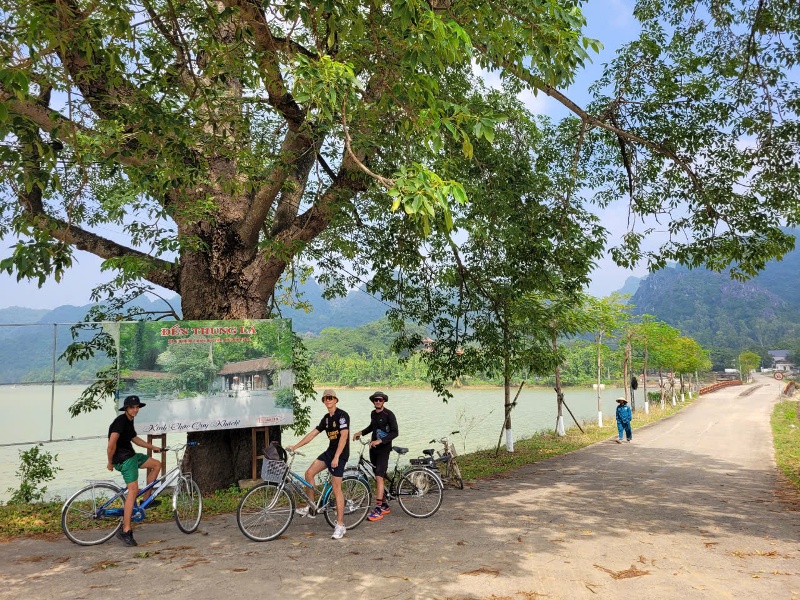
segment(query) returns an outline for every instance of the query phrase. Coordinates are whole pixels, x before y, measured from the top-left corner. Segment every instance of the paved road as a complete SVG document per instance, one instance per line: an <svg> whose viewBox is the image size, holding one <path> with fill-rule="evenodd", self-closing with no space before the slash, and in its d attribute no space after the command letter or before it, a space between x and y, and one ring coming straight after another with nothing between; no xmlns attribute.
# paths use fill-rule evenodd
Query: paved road
<svg viewBox="0 0 800 600"><path fill-rule="evenodd" d="M305 598L482 600L618 598L681 599L755 598L800 599L800 497L779 479L774 466L768 418L779 388L772 380L762 379L751 386L730 388L705 396L673 417L634 432L634 443L619 445L610 441L518 470L510 475L476 483L462 492L450 491L440 512L429 520L412 520L396 508L384 521L363 524L340 541L332 540L325 520L295 520L283 539L261 544L249 542L240 533L232 516L204 520L198 533L186 537L171 523L142 525L136 530L140 546L130 550L114 540L95 548L81 548L65 540L20 540L0 545L0 598L90 598L170 596L198 600L225 598Z"/></svg>

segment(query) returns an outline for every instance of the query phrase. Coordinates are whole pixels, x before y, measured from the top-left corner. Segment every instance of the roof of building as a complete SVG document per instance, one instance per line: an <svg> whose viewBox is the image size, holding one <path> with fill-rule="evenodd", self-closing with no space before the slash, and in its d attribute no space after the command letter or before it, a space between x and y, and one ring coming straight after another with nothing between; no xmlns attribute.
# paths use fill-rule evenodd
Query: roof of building
<svg viewBox="0 0 800 600"><path fill-rule="evenodd" d="M265 357L267 358L261 358L235 362L227 363L218 371L218 375L228 375L254 373L265 371L272 371L277 370L278 365L274 358Z"/></svg>

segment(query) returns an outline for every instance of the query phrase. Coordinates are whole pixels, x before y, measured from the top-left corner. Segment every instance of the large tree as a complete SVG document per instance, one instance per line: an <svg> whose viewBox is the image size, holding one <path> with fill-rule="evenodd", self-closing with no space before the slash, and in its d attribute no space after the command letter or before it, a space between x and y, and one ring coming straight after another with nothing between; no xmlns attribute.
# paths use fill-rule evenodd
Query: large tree
<svg viewBox="0 0 800 600"><path fill-rule="evenodd" d="M754 6L735 0L642 0L635 11L644 28L641 39L622 49L598 88L597 101L585 110L561 93L598 43L581 34L585 24L580 1L401 0L383 3L354 0L173 2L169 1L0 0L0 137L0 236L17 240L13 253L0 267L25 278L60 277L78 249L94 253L119 273L118 285L144 280L180 294L184 319L257 318L274 314L276 284L304 259L315 258L320 268L336 267L343 258L365 267L360 236L382 215L414 245L422 235L445 233L451 225L450 206L467 200L461 184L432 172L444 149L457 144L463 160L471 158L476 140L492 140L501 115L491 101L471 102L467 83L475 66L501 73L508 93L529 89L550 95L576 114L571 152L577 182L582 171L601 203L629 195L632 229L615 251L616 260L629 265L645 254L654 267L669 260L720 267L734 261L734 274L750 274L794 243L777 229L779 222L797 223L797 85L789 78L799 55L797 3L765 0ZM669 242L646 253L639 218L668 219ZM578 202L580 189L568 185L568 200Z"/></svg>

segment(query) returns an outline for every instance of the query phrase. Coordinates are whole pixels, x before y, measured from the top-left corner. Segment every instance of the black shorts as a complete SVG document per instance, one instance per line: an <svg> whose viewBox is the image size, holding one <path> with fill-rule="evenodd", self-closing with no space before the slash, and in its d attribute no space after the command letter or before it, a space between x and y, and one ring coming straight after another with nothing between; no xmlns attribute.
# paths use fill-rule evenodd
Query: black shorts
<svg viewBox="0 0 800 600"><path fill-rule="evenodd" d="M337 468L331 468L331 463L335 454L335 450L330 450L330 449L318 456L318 460L323 462L329 470L332 476L337 477L343 477L344 472L347 461L349 458L349 454L344 454L340 455Z"/></svg>
<svg viewBox="0 0 800 600"><path fill-rule="evenodd" d="M381 444L375 447L369 447L370 462L374 465L375 476L386 477L391 449L391 445L387 444Z"/></svg>

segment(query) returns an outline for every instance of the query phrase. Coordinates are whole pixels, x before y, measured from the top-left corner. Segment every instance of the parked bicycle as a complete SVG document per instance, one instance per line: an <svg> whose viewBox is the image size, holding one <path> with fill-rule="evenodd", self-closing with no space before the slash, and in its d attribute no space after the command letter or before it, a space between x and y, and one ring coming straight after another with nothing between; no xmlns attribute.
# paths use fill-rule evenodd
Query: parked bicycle
<svg viewBox="0 0 800 600"><path fill-rule="evenodd" d="M265 459L262 474L263 481L251 489L240 501L237 511L237 523L243 534L253 541L261 542L276 539L288 528L295 514L296 496L307 502L312 514L323 514L328 524L334 528L337 522L336 504L330 477L324 480L321 486L315 486L291 470L295 457L305 454L287 449L288 462ZM346 473L342 479L342 491L344 495L344 524L348 531L358 526L366 517L372 502L370 486L365 478L359 475ZM306 490L314 488L317 502L312 500Z"/></svg>
<svg viewBox="0 0 800 600"><path fill-rule="evenodd" d="M393 471L386 476L384 494L387 501L396 499L403 510L411 517L420 518L430 517L437 512L441 505L443 497L443 486L436 471L431 469L429 465L411 465L403 469L398 468L400 456L408 452L407 448L393 446L392 449L397 455ZM371 442L362 438L361 442L362 446L357 465L346 467L345 476L349 474L357 474L371 482L375 483L375 466L364 456L364 452Z"/></svg>
<svg viewBox="0 0 800 600"><path fill-rule="evenodd" d="M61 527L68 539L77 544L88 546L100 544L112 538L123 525L124 504L128 489L111 480L89 480L89 484L75 493L64 503L61 514ZM202 498L199 487L188 472L182 472L179 452L188 446L197 444L197 441L165 448L161 452L174 451L177 465L138 492L137 499L150 490L150 496L133 507L132 521L139 522L145 519L147 509L159 495L172 488L172 505L174 518L179 529L188 535L197 529L202 515Z"/></svg>
<svg viewBox="0 0 800 600"><path fill-rule="evenodd" d="M435 449L424 449L423 454L434 460L437 469L441 477L442 481L458 489L464 489L463 479L459 468L456 461L456 453L454 445L449 441L447 437L443 437L438 439L433 439L428 443L441 443L443 446L443 450L437 453L437 457L433 457ZM460 431L454 431L449 435L455 435Z"/></svg>

